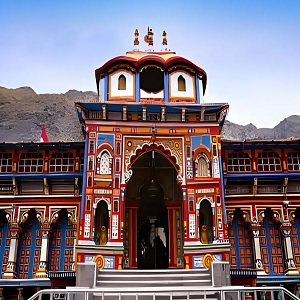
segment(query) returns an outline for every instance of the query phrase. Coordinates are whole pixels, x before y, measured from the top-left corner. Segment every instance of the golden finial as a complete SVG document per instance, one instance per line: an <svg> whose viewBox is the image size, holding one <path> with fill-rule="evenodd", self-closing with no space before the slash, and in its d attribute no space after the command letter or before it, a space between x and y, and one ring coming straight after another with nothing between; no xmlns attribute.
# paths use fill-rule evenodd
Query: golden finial
<svg viewBox="0 0 300 300"><path fill-rule="evenodd" d="M137 45L139 45L139 38L138 40L139 34L138 29L135 29L134 36L135 36L134 43L135 47Z"/></svg>
<svg viewBox="0 0 300 300"><path fill-rule="evenodd" d="M148 42L149 47L150 45L153 46L153 36L154 34L151 28L150 29L148 25L148 33L149 34L145 35L144 40L147 44Z"/></svg>
<svg viewBox="0 0 300 300"><path fill-rule="evenodd" d="M162 45L167 45L167 37L166 39L167 34L166 31L163 31L162 36L163 37L162 41Z"/></svg>

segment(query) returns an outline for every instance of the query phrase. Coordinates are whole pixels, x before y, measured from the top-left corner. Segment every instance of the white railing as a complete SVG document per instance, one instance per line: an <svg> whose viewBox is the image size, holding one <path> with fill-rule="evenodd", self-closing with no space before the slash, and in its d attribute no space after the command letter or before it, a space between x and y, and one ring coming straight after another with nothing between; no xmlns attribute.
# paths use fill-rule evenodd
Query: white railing
<svg viewBox="0 0 300 300"><path fill-rule="evenodd" d="M115 299L122 300L122 298L126 296L126 300L131 299L137 300L141 298L149 297L149 299L155 300L163 296L163 298L172 300L175 297L180 297L180 299L198 299L239 300L262 300L266 299L275 300L299 300L299 298L285 288L276 286L270 287L254 287L232 286L215 287L191 286L186 287L182 286L172 287L162 286L164 287L130 287L100 288L87 288L69 287L66 289L49 289L41 290L27 300L59 299L74 300L85 300L100 299Z"/></svg>

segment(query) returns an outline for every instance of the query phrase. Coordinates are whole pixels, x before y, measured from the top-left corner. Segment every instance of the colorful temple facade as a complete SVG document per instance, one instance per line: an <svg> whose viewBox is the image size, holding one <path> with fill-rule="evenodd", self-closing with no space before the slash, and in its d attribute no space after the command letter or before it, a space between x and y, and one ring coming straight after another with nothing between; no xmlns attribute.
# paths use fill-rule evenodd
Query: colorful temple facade
<svg viewBox="0 0 300 300"><path fill-rule="evenodd" d="M76 259L74 249L77 238L78 214L80 207L82 189L84 142L76 143L3 143L0 147L0 252L0 265L1 275L0 284L1 292L8 299L19 299L18 295L26 299L37 291L37 288L63 287L75 284L75 263Z"/></svg>
<svg viewBox="0 0 300 300"><path fill-rule="evenodd" d="M221 166L222 165L220 131L228 110L228 103L212 104L203 104L203 95L205 91L207 77L205 71L186 59L178 56L173 52L142 52L136 51L114 58L95 71L99 98L99 103L78 103L77 107L86 133L86 167L84 179L85 186L80 215L80 226L76 250L78 263L97 260L100 266L113 269L132 268L201 268L209 266L212 260L229 260L230 246L225 225L226 221Z"/></svg>
<svg viewBox="0 0 300 300"><path fill-rule="evenodd" d="M222 141L223 174L228 227L228 235L231 246L230 260L232 273L235 282L241 282L241 274L247 270L256 270L257 274L256 284L260 285L267 284L282 284L294 291L299 289L300 269L299 235L300 231L299 223L300 211L300 139L292 139L280 141Z"/></svg>
<svg viewBox="0 0 300 300"><path fill-rule="evenodd" d="M95 71L99 101L76 103L79 119L85 134L85 142L11 143L0 143L0 243L1 269L0 290L9 300L19 294L29 298L38 288L74 286L76 263L95 262L100 269L116 269L209 268L212 261L225 261L230 263L232 284L253 285L283 284L292 291L297 291L300 277L300 246L299 242L300 218L300 141L294 139L282 141L221 141L221 130L229 107L227 103L204 103L207 76L205 71L188 60L170 51L133 51L110 60ZM152 37L149 33L144 39L151 45ZM163 46L167 42L164 35Z"/></svg>

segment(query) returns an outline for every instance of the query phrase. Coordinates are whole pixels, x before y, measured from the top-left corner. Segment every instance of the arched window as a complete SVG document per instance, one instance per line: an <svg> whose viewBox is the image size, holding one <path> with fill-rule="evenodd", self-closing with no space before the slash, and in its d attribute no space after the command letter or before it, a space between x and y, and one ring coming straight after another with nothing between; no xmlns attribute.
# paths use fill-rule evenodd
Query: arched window
<svg viewBox="0 0 300 300"><path fill-rule="evenodd" d="M123 74L119 76L118 81L118 90L126 90L126 78Z"/></svg>
<svg viewBox="0 0 300 300"><path fill-rule="evenodd" d="M198 175L201 176L208 176L208 168L206 160L205 161L204 157L200 157L198 161Z"/></svg>
<svg viewBox="0 0 300 300"><path fill-rule="evenodd" d="M265 216L263 220L263 223L260 229L260 234L259 232L262 258L262 262L266 272L270 275L274 275L283 274L285 269L284 263L282 239L280 231L280 222L276 222L273 218L271 209L267 209L265 212Z"/></svg>
<svg viewBox="0 0 300 300"><path fill-rule="evenodd" d="M7 243L6 242L8 231L8 223L6 217L5 211L4 210L0 210L0 257L2 258L0 261L0 270L1 274L3 269L5 268L8 261L9 250L9 246L5 244Z"/></svg>
<svg viewBox="0 0 300 300"><path fill-rule="evenodd" d="M23 279L29 279L34 278L34 274L38 269L40 257L41 249L41 232L39 223L37 217L37 212L32 208L28 213L27 219L22 226L22 230L18 252L17 266L17 270L18 278Z"/></svg>
<svg viewBox="0 0 300 300"><path fill-rule="evenodd" d="M203 177L210 176L210 168L209 161L205 154L200 154L197 158L195 164L195 169L196 177Z"/></svg>
<svg viewBox="0 0 300 300"><path fill-rule="evenodd" d="M98 202L95 214L95 230L94 239L96 244L99 245L106 245L108 238L108 222L109 216L107 203L102 200Z"/></svg>
<svg viewBox="0 0 300 300"><path fill-rule="evenodd" d="M179 75L178 80L178 91L186 91L186 82L183 76L181 75Z"/></svg>
<svg viewBox="0 0 300 300"><path fill-rule="evenodd" d="M66 209L62 209L59 214L59 217L54 222L51 226L51 232L49 250L49 270L58 272L59 271L72 271L72 266L74 262L73 253L74 245L74 241L76 237L76 229L70 221L68 217L68 212Z"/></svg>
<svg viewBox="0 0 300 300"><path fill-rule="evenodd" d="M103 174L101 175L107 174L111 174L112 170L112 158L108 151L102 151L97 157L97 174Z"/></svg>
<svg viewBox="0 0 300 300"><path fill-rule="evenodd" d="M242 212L240 210L236 210L232 223L229 227L228 232L229 239L231 246L230 255L231 267L235 269L253 268L253 262L252 239L250 231L250 223L246 223L242 216Z"/></svg>
<svg viewBox="0 0 300 300"><path fill-rule="evenodd" d="M293 249L294 261L296 265L297 269L298 268L300 267L300 209L298 208L295 213L295 216L294 223L291 230L291 241Z"/></svg>
<svg viewBox="0 0 300 300"><path fill-rule="evenodd" d="M205 199L203 200L202 200L200 204L199 219L199 225L200 239L201 243L205 244L212 243L214 238L213 235L213 218L211 204L209 200Z"/></svg>

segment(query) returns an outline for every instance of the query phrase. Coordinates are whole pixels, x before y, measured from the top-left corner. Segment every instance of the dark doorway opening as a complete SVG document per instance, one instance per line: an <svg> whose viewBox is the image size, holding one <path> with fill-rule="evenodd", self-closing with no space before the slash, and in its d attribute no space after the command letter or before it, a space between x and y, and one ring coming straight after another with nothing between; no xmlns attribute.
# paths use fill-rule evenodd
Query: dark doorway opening
<svg viewBox="0 0 300 300"><path fill-rule="evenodd" d="M169 264L169 241L168 218L168 213L164 201L164 191L157 181L151 179L150 181L142 186L140 192L141 199L137 217L137 267L140 269L161 269L168 268Z"/></svg>

